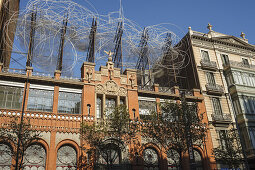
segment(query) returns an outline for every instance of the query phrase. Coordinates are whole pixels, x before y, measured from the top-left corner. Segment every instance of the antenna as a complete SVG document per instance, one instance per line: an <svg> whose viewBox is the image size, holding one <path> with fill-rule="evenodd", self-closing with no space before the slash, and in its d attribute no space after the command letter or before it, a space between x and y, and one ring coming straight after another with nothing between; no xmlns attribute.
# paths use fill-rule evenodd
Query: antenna
<svg viewBox="0 0 255 170"><path fill-rule="evenodd" d="M57 70L62 71L62 67L63 55L64 44L66 32L68 19L68 12L67 15L65 19L63 19L63 22L61 30L61 36L59 49L58 58L57 66Z"/></svg>
<svg viewBox="0 0 255 170"><path fill-rule="evenodd" d="M91 62L94 63L95 61L95 44L96 38L97 24L97 20L96 20L93 18L92 24L89 37L89 44L87 56L86 60L87 62Z"/></svg>
<svg viewBox="0 0 255 170"><path fill-rule="evenodd" d="M121 74L123 70L123 66L122 62L123 60L122 51L122 43L123 27L123 23L121 22L119 22L117 27L116 32L114 39L115 45L114 54L113 63L114 61L114 66L121 69Z"/></svg>

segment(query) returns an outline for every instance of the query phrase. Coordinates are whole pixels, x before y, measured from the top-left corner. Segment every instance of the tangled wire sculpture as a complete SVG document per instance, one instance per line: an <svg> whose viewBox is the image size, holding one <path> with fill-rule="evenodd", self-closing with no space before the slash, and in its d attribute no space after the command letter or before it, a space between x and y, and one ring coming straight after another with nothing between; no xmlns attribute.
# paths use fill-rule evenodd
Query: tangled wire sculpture
<svg viewBox="0 0 255 170"><path fill-rule="evenodd" d="M17 57L16 61L21 59L26 60L28 51L31 50L31 33L32 31L33 41L31 64L38 70L42 72L52 73L55 71L58 60L59 50L61 43L61 36L63 36L63 25L66 20L66 26L65 39L63 47L63 67L62 74L68 76L74 76L81 66L82 62L86 61L89 46L91 26L94 19L97 21L96 37L95 42L95 61L96 65L104 65L108 58L104 53L104 51L114 50L118 24L122 23L121 50L123 58L122 63L124 68L135 68L139 58L143 54L140 46L144 29L139 26L134 22L124 17L121 10L116 12L112 12L107 15L100 15L90 3L85 1L90 9L80 5L70 0L30 0L27 4L25 9L19 12L15 37L13 45L13 50L19 55L12 55L12 57ZM146 47L148 60L148 69L153 69L160 70L160 68L164 68L176 73L181 69L186 67L185 56L187 56L186 52L181 50L181 38L168 28L171 24L160 24L146 27L148 38L146 43ZM8 25L16 21L17 16L14 15L6 24L6 30L8 33ZM169 55L169 48L171 52L171 62L167 62L163 59L165 55ZM175 54L172 55L173 50Z"/></svg>

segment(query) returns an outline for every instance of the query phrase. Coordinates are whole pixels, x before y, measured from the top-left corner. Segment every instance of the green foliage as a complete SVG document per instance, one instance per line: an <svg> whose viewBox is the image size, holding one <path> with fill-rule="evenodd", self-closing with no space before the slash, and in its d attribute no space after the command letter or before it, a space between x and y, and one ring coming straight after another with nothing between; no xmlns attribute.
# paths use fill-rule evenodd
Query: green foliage
<svg viewBox="0 0 255 170"><path fill-rule="evenodd" d="M25 152L25 151L32 143L37 141L38 140L40 136L40 132L37 131L33 129L32 128L30 124L29 120L28 120L21 122L17 119L14 119L9 122L3 123L0 129L1 142L5 142L9 143L14 146L9 154L16 160L17 156L18 156L19 161L17 170L18 169L22 169L23 165L23 159ZM18 142L20 139L20 146L18 149Z"/></svg>
<svg viewBox="0 0 255 170"><path fill-rule="evenodd" d="M109 155L116 145L116 150L121 149L119 150L125 149L125 146L129 144L133 141L137 139L136 135L139 130L138 125L134 123L132 123L130 118L129 113L125 105L120 105L113 110L105 119L100 119L93 123L88 123L82 124L81 129L81 138L87 142L90 146L89 152L91 152L95 159L94 161L98 161L98 155L101 155L106 158L107 164L112 164L113 162L110 158L109 160L110 155Z"/></svg>
<svg viewBox="0 0 255 170"><path fill-rule="evenodd" d="M224 137L223 135L221 140L226 144L222 145L218 146L218 147L213 149L213 152L215 156L215 159L221 163L230 167L228 168L239 168L242 163L243 165L244 161L242 151L239 139L238 134L235 129L232 129L228 131L228 132Z"/></svg>
<svg viewBox="0 0 255 170"><path fill-rule="evenodd" d="M202 144L203 140L206 135L207 127L206 129L206 124L202 122L203 118L203 114L198 115L198 109L196 103L189 103L183 98L180 103L176 102L171 102L167 101L159 106L161 111L158 115L156 112L151 113L150 117L145 121L146 126L142 126L142 136L148 139L150 139L155 143L160 144L162 151L167 152L171 148L177 151L180 156L183 152L188 150L188 138L194 144ZM179 161L181 161L181 157Z"/></svg>

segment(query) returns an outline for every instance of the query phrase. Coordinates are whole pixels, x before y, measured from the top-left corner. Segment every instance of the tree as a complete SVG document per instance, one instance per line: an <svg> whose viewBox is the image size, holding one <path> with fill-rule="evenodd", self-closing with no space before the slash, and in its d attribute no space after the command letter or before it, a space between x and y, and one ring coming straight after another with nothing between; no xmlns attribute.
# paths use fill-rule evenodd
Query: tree
<svg viewBox="0 0 255 170"><path fill-rule="evenodd" d="M17 165L12 165L17 169L23 169L25 152L26 150L30 145L38 140L40 136L40 132L37 131L33 129L32 128L30 124L29 120L21 122L17 119L11 119L9 123L5 123L0 127L0 131L1 143L5 142L10 144L14 147L10 150L6 150L8 155L10 155L15 161L18 157L19 162L17 163L18 167L15 166ZM18 142L20 139L20 147L16 147L18 146ZM22 129L21 131L20 133L20 129Z"/></svg>
<svg viewBox="0 0 255 170"><path fill-rule="evenodd" d="M123 163L122 159L127 162L129 161L129 158L120 158L120 153L125 149L127 145L129 145L133 142L138 140L137 136L137 132L139 131L138 124L130 119L129 113L125 105L121 105L114 108L112 112L104 119L101 119L96 122L90 124L88 123L82 124L81 129L81 137L89 146L88 152L89 152L91 156L89 159L92 167L96 164L105 164L108 170L115 164Z"/></svg>
<svg viewBox="0 0 255 170"><path fill-rule="evenodd" d="M203 123L203 114L199 115L197 105L196 103L187 102L183 97L180 102L175 102L167 101L160 105L160 113L152 112L150 116L145 121L145 126L142 127L142 136L147 139L149 139L156 143L160 146L161 151L168 155L170 157L176 157L177 152L180 159L173 159L175 166L181 166L182 162L182 153L188 151L190 159L193 158L193 165L194 163L193 144L201 145L206 135L207 127L205 123Z"/></svg>
<svg viewBox="0 0 255 170"><path fill-rule="evenodd" d="M243 165L244 161L243 153L241 147L241 146L238 135L237 130L233 128L227 131L223 131L223 133L220 133L220 137L221 145L220 145L216 148L213 149L213 152L215 156L216 161L218 161L223 164L228 166L230 168L239 168L242 163Z"/></svg>

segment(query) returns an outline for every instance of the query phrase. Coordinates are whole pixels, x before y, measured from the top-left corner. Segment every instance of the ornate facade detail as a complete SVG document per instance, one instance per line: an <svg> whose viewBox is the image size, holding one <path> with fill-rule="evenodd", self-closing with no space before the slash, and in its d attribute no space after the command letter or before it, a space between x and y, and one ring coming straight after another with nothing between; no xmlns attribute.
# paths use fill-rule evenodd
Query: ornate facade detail
<svg viewBox="0 0 255 170"><path fill-rule="evenodd" d="M95 92L100 94L104 94L105 92L104 86L100 84L97 84L95 90Z"/></svg>
<svg viewBox="0 0 255 170"><path fill-rule="evenodd" d="M119 89L118 95L121 96L126 96L127 94L127 92L125 88L121 87Z"/></svg>
<svg viewBox="0 0 255 170"><path fill-rule="evenodd" d="M86 79L88 80L89 84L91 80L93 75L93 69L92 68L88 68L86 72Z"/></svg>
<svg viewBox="0 0 255 170"><path fill-rule="evenodd" d="M130 82L132 88L134 88L135 82L135 74L131 74L129 78Z"/></svg>
<svg viewBox="0 0 255 170"><path fill-rule="evenodd" d="M97 81L101 81L101 74L95 74L95 80Z"/></svg>
<svg viewBox="0 0 255 170"><path fill-rule="evenodd" d="M125 77L121 77L121 84L127 84L127 78Z"/></svg>
<svg viewBox="0 0 255 170"><path fill-rule="evenodd" d="M107 81L105 84L106 89L106 93L109 94L116 95L118 90L118 85L113 81Z"/></svg>
<svg viewBox="0 0 255 170"><path fill-rule="evenodd" d="M114 77L120 77L120 70L114 70Z"/></svg>

